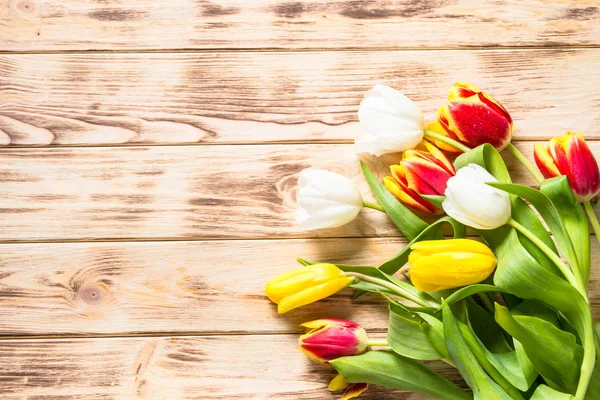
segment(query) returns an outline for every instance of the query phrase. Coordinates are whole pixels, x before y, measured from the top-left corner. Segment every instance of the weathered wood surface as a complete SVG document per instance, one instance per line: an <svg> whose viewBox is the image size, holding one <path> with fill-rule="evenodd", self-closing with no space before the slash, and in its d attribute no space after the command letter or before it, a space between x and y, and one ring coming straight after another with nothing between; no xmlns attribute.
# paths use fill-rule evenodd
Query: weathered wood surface
<svg viewBox="0 0 600 400"><path fill-rule="evenodd" d="M419 104L429 120L435 118L435 112L445 101L448 89L454 82L466 79L492 94L504 104L515 119L515 139L547 139L570 130L580 131L590 138L600 138L600 94L593 83L600 81L600 49L551 49L543 50L463 51L405 51L266 53L159 54L0 55L0 145L79 145L126 144L224 143L350 142L358 134L357 109L364 92L377 83L384 83L402 90Z"/></svg>
<svg viewBox="0 0 600 400"><path fill-rule="evenodd" d="M384 236L395 236L399 233L383 213L366 208L353 223L337 228L318 231L300 231L295 221L295 192L299 172L308 167L329 169L346 175L356 181L367 199L372 197L358 165L358 158L349 144L329 145L303 145L190 146L63 148L37 149L0 149L0 157L4 162L0 167L2 228L0 232L0 242L129 239L274 238ZM388 165L400 159L398 154L378 158L365 157L366 161L381 178L389 174ZM531 185L535 183L524 167L507 153L507 162L515 182ZM530 158L533 148L532 142L518 142L517 146ZM600 142L589 142L595 154L600 156Z"/></svg>
<svg viewBox="0 0 600 400"><path fill-rule="evenodd" d="M327 391L327 383L335 376L331 369L308 360L296 347L297 335L269 335L239 336L235 335L194 338L171 337L153 338L120 338L41 340L13 340L0 342L0 395L6 400L27 399L145 399L149 400L200 399L266 399L307 400L336 398ZM361 400L386 400L399 399L422 400L428 397L371 386ZM460 384L460 378L445 364L432 362L431 367Z"/></svg>
<svg viewBox="0 0 600 400"><path fill-rule="evenodd" d="M600 34L598 2L588 0L575 2L563 0L546 1L536 0L501 2L494 1L388 0L365 1L341 0L316 2L311 0L290 1L286 0L215 0L211 1L117 0L110 1L72 0L57 2L37 0L4 0L0 9L0 50L12 51L158 49L324 48L404 47L423 48L455 47L594 45L599 43Z"/></svg>
<svg viewBox="0 0 600 400"><path fill-rule="evenodd" d="M264 294L265 283L272 277L296 267L295 256L301 256L312 260L363 265L378 265L390 258L407 242L402 239L332 239L225 241L124 243L18 244L0 245L0 336L35 335L100 335L189 334L200 335L230 333L301 333L299 324L313 319L333 317L355 320L371 331L385 331L387 327L387 304L376 295L367 295L352 304L350 297L352 292L348 290L322 301L278 317L275 305L269 302ZM600 269L593 267L590 290L592 306L596 315L600 315ZM600 264L600 248L593 240L592 265Z"/></svg>

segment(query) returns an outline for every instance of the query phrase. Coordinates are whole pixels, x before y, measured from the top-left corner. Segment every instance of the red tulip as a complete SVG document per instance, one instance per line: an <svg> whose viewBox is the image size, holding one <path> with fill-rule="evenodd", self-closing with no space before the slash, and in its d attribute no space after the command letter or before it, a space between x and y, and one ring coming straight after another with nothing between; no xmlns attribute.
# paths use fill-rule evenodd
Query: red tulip
<svg viewBox="0 0 600 400"><path fill-rule="evenodd" d="M364 383L349 383L343 378L341 374L338 374L330 383L328 386L329 390L334 391L345 391L340 399L341 400L348 400L357 397L364 392L368 388L368 384Z"/></svg>
<svg viewBox="0 0 600 400"><path fill-rule="evenodd" d="M511 140L513 129L513 122L511 116L503 106L490 95L465 82L457 82L450 90L447 103L437 111L437 119L447 136L464 144L469 147L474 148L487 142L500 150L507 146ZM439 141L434 141L437 145Z"/></svg>
<svg viewBox="0 0 600 400"><path fill-rule="evenodd" d="M567 176L572 189L579 202L586 202L596 197L600 192L600 172L595 158L582 135L578 133L569 132L559 138L554 138L549 141L547 148L538 143L535 144L534 153L534 157L537 165L545 178L549 178L563 175Z"/></svg>
<svg viewBox="0 0 600 400"><path fill-rule="evenodd" d="M366 352L368 345L368 340L366 332L360 325L354 322L340 319L321 319L301 324L306 328L307 333L301 336L298 343L299 348L312 360L322 364L326 364L330 361L340 357L357 355Z"/></svg>
<svg viewBox="0 0 600 400"><path fill-rule="evenodd" d="M420 211L433 214L441 211L419 195L436 195L443 196L448 179L455 175L455 168L442 152L430 143L423 142L428 151L418 150L409 150L404 152L403 157L399 164L390 166L392 176L384 177L384 183L387 189L404 203L413 208Z"/></svg>

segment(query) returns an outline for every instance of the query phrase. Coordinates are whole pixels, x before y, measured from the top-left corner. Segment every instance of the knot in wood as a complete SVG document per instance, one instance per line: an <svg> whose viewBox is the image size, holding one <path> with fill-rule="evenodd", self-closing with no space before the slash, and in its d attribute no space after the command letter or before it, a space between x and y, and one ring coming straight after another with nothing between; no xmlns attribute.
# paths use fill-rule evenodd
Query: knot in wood
<svg viewBox="0 0 600 400"><path fill-rule="evenodd" d="M103 287L99 285L84 285L79 289L78 294L82 300L86 303L94 305L102 302L105 298L105 293L108 289L107 287Z"/></svg>
<svg viewBox="0 0 600 400"><path fill-rule="evenodd" d="M16 6L18 10L24 13L34 13L36 9L36 4L34 1L30 0L23 0L18 2Z"/></svg>

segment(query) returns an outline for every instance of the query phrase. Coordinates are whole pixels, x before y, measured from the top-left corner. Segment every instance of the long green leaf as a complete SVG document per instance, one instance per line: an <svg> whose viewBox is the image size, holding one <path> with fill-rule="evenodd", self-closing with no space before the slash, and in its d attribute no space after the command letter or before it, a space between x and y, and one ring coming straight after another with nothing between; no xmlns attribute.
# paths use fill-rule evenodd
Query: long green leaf
<svg viewBox="0 0 600 400"><path fill-rule="evenodd" d="M541 185L540 189L544 194L550 198L557 208L560 218L573 245L581 268L583 278L585 285L589 281L590 267L590 241L589 228L586 216L581 206L576 200L570 187L569 182L566 176L562 176L545 180Z"/></svg>
<svg viewBox="0 0 600 400"><path fill-rule="evenodd" d="M449 306L444 303L442 307L445 340L448 351L457 368L467 383L473 391L475 399L487 400L506 399L512 399L501 387L488 376L479 364L476 358L469 348L462 334L456 319Z"/></svg>
<svg viewBox="0 0 600 400"><path fill-rule="evenodd" d="M558 328L551 323L540 318L522 315L515 315L503 306L496 304L496 320L507 332L521 343L528 357L537 370L544 378L549 386L559 391L574 394L578 383L580 365L583 357L583 348L577 344L575 336Z"/></svg>
<svg viewBox="0 0 600 400"><path fill-rule="evenodd" d="M361 167L364 175L372 191L379 203L384 209L388 216L400 231L410 240L418 236L428 225L428 224L413 213L393 196L377 179L369 169L364 162L361 161Z"/></svg>
<svg viewBox="0 0 600 400"><path fill-rule="evenodd" d="M507 293L507 291L498 287L493 285L483 284L474 284L462 288L456 291L449 296L445 301L448 305L451 305L458 301L476 294L482 293L491 292Z"/></svg>
<svg viewBox="0 0 600 400"><path fill-rule="evenodd" d="M531 400L569 400L574 399L574 396L566 393L559 392L543 384L538 386L531 398Z"/></svg>
<svg viewBox="0 0 600 400"><path fill-rule="evenodd" d="M358 356L344 357L331 361L330 364L343 376L346 381L353 383L365 383L378 385L396 389L420 393L435 398L445 400L465 400L472 399L472 396L419 362L402 356L391 351L370 351Z"/></svg>
<svg viewBox="0 0 600 400"><path fill-rule="evenodd" d="M488 183L489 185L499 189L518 196L530 202L540 214L552 232L560 250L564 254L575 271L580 271L580 261L577 256L573 245L562 220L561 215L555 205L543 192L527 186L513 184L497 183ZM570 187L565 189L570 192Z"/></svg>
<svg viewBox="0 0 600 400"><path fill-rule="evenodd" d="M422 330L420 326L425 323L418 315L411 314L401 307L393 303L388 306L390 311L389 318L389 325L387 335L387 340L392 350L401 355L410 358L418 360L438 360L443 357L436 349Z"/></svg>

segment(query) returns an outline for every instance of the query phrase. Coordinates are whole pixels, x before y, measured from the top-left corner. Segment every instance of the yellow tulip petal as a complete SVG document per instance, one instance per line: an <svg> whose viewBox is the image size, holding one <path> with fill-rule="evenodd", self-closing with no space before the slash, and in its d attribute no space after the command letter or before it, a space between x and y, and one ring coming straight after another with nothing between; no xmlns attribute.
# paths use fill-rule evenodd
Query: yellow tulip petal
<svg viewBox="0 0 600 400"><path fill-rule="evenodd" d="M266 286L265 291L270 300L276 303L280 303L281 299L291 294L299 292L305 289L322 283L336 277L343 276L342 271L333 264L316 264L295 269L282 274L270 280Z"/></svg>
<svg viewBox="0 0 600 400"><path fill-rule="evenodd" d="M334 377L330 383L329 382L328 389L331 391L341 391L346 389L350 384L350 383L345 380L341 374L338 374L335 378Z"/></svg>
<svg viewBox="0 0 600 400"><path fill-rule="evenodd" d="M421 241L416 243L411 246L411 250L415 251L426 252L433 254L433 253L453 251L462 252L469 252L494 256L493 252L489 248L489 247L482 243L471 239L448 239L446 240L435 240Z"/></svg>
<svg viewBox="0 0 600 400"><path fill-rule="evenodd" d="M351 277L342 276L328 281L319 285L309 287L301 291L282 298L278 305L278 312L282 314L294 309L317 301L327 297L337 292L352 283L354 279Z"/></svg>

